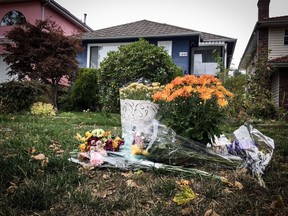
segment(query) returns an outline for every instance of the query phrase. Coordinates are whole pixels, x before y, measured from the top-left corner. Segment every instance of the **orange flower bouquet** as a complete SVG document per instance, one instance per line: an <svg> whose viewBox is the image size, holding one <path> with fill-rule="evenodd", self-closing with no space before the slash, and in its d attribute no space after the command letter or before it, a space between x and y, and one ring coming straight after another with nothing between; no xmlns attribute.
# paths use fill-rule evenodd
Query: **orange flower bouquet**
<svg viewBox="0 0 288 216"><path fill-rule="evenodd" d="M220 131L219 127L225 117L225 108L228 104L229 101L234 95L226 89L222 84L219 79L211 75L203 75L198 77L193 75L186 75L181 77L177 77L164 87L164 89L155 93L153 97L154 102L160 103L160 110L159 108L160 119L164 124L172 128L178 134L187 138L207 144L214 135L218 136L220 135Z"/></svg>

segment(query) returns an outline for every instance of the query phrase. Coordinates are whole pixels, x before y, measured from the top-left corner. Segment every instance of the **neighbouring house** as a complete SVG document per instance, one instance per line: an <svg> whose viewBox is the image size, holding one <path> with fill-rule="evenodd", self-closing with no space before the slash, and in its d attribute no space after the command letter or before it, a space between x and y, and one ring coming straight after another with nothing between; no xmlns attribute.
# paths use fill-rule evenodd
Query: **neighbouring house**
<svg viewBox="0 0 288 216"><path fill-rule="evenodd" d="M0 0L0 82L4 82L10 79L10 77L6 75L8 65L4 61L4 53L3 44L5 41L5 33L7 32L16 25L20 25L26 22L34 24L36 20L44 20L48 18L56 22L63 30L65 35L71 35L75 33L83 33L93 31L90 27L85 24L86 17L84 17L84 21L80 20L63 7L53 0Z"/></svg>
<svg viewBox="0 0 288 216"><path fill-rule="evenodd" d="M239 69L247 70L247 73L253 72L253 64L259 59L264 59L275 66L276 70L273 72L271 82L271 89L272 97L278 107L282 107L288 109L288 16L269 17L269 10L270 0L259 0L257 5L258 7L258 20L253 30L250 38L242 57L239 65Z"/></svg>
<svg viewBox="0 0 288 216"><path fill-rule="evenodd" d="M224 66L229 69L237 40L232 38L222 36L208 33L175 26L146 20L143 20L134 22L102 29L85 33L82 38L83 45L86 50L79 58L83 64L79 67L98 68L102 60L106 57L108 52L117 50L120 45L124 45L128 43L134 42L142 38L150 42L149 43L164 47L172 58L175 64L181 68L184 74L193 74L197 75L206 74L211 74L215 75L218 71L217 66L212 54L213 50L217 50L218 56L222 57Z"/></svg>

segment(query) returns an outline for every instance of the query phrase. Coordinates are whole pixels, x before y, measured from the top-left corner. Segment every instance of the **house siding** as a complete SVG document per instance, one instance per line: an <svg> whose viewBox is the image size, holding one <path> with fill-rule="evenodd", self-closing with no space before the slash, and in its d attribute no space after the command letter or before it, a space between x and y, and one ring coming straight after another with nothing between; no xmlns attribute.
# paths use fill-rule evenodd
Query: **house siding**
<svg viewBox="0 0 288 216"><path fill-rule="evenodd" d="M279 71L276 71L273 75L271 81L271 91L272 97L274 102L277 107L279 106Z"/></svg>
<svg viewBox="0 0 288 216"><path fill-rule="evenodd" d="M182 69L184 75L189 73L189 65L190 53L189 49L190 45L189 46L190 41L188 39L186 40L173 40L172 45L172 57L173 61L176 65ZM187 53L187 55L181 55L181 53Z"/></svg>
<svg viewBox="0 0 288 216"><path fill-rule="evenodd" d="M286 68L279 68L279 100L279 104L280 106L285 108L288 109L288 67L284 67Z"/></svg>
<svg viewBox="0 0 288 216"><path fill-rule="evenodd" d="M269 35L269 49L270 51L269 55L269 59L273 59L288 55L288 45L284 45L284 28L270 28Z"/></svg>

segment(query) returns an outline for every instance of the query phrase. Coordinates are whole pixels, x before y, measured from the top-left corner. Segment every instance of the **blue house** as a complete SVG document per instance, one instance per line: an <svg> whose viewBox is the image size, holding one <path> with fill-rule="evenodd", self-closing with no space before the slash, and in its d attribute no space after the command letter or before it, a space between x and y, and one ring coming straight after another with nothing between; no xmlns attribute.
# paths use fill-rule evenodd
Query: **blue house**
<svg viewBox="0 0 288 216"><path fill-rule="evenodd" d="M124 45L139 40L139 38L143 38L153 44L164 47L172 58L175 64L181 68L184 74L192 74L196 75L207 74L211 74L216 75L217 71L217 64L213 58L212 54L213 50L217 50L218 55L222 57L224 66L229 69L233 55L237 39L222 36L179 27L171 25L154 22L146 20L143 20L130 23L102 29L90 32L84 33L82 39L85 50L78 58L81 67L90 68L99 68L102 60L106 57L108 52L117 50L120 45Z"/></svg>

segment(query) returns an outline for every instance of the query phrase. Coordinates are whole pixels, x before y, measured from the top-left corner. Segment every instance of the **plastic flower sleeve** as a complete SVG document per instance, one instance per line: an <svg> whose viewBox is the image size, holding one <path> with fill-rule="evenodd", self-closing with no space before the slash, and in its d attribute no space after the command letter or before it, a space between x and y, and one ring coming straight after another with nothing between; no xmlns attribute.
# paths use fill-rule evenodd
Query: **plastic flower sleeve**
<svg viewBox="0 0 288 216"><path fill-rule="evenodd" d="M253 125L248 124L244 124L235 131L234 132L235 139L229 147L229 153L240 156L243 160L243 166L250 170L253 175L257 177L261 186L266 187L264 182L261 176L263 174L266 167L269 163L272 157L275 146L274 145L274 140L266 136L256 129L251 126Z"/></svg>

